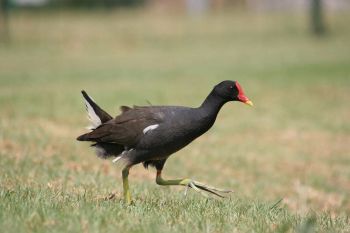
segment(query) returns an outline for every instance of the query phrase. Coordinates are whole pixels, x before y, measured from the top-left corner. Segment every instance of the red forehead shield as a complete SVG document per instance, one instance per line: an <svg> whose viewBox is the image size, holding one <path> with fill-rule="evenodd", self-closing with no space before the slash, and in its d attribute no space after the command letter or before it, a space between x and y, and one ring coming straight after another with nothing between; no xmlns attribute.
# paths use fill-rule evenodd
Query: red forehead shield
<svg viewBox="0 0 350 233"><path fill-rule="evenodd" d="M244 102L244 103L250 100L245 96L245 95L241 86L238 82L236 82L236 86L238 90L238 97L239 101Z"/></svg>

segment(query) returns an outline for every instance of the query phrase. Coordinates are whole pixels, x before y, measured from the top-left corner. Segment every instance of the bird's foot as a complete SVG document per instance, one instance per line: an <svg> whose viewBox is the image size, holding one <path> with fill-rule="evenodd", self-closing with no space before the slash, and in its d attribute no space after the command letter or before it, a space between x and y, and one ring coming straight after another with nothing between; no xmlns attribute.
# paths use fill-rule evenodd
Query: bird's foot
<svg viewBox="0 0 350 233"><path fill-rule="evenodd" d="M211 194L224 198L226 193L227 194L228 194L234 191L221 189L210 186L207 185L191 179L182 179L168 180L164 180L161 175L161 170L157 170L156 183L159 185L167 185L165 186L172 185L179 185L186 186L185 195L187 192L187 188L191 188L206 197L208 197L208 194Z"/></svg>
<svg viewBox="0 0 350 233"><path fill-rule="evenodd" d="M221 189L207 185L197 181L195 181L191 179L185 179L181 181L180 184L186 186L185 195L187 194L187 189L190 188L198 192L202 195L206 197L208 197L208 193L215 195L222 198L223 198L227 197L223 195L228 194L234 192L231 190L227 190Z"/></svg>

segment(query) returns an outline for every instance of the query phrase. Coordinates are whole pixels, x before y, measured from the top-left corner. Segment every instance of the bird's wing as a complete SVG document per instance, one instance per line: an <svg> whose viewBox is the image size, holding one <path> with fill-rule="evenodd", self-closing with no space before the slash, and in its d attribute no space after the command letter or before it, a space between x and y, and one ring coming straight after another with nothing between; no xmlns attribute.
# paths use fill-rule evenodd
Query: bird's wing
<svg viewBox="0 0 350 233"><path fill-rule="evenodd" d="M138 143L138 142L148 131L153 130L159 126L164 120L164 116L160 110L160 109L153 107L139 107L135 106L132 108L128 108L119 115L113 119L100 125L100 126L91 132L86 134L86 138L91 141L102 142L115 143L120 144L126 146L132 146Z"/></svg>

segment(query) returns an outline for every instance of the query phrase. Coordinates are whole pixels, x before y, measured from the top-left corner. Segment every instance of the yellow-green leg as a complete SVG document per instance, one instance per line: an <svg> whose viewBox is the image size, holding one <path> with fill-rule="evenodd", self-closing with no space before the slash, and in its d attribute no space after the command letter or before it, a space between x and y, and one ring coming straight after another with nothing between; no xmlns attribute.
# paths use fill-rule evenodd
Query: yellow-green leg
<svg viewBox="0 0 350 233"><path fill-rule="evenodd" d="M123 188L124 194L124 200L127 204L131 204L132 202L131 198L131 194L129 188L128 178L129 172L130 167L125 167L122 171Z"/></svg>
<svg viewBox="0 0 350 233"><path fill-rule="evenodd" d="M192 188L196 191L207 197L207 193L203 192L205 191L220 197L224 197L222 194L233 192L230 190L226 190L220 189L210 186L207 185L191 179L182 179L168 180L164 180L161 175L162 170L157 170L156 181L157 185L179 185L186 186Z"/></svg>

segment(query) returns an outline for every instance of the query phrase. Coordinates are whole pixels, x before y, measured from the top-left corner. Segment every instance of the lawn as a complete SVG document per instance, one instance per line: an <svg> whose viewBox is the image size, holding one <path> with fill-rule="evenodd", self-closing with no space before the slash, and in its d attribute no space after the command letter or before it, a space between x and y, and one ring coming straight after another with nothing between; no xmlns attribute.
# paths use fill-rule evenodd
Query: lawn
<svg viewBox="0 0 350 233"><path fill-rule="evenodd" d="M201 18L192 18L182 15L145 11L61 12L13 12L11 20L11 42L0 44L0 227L6 233L17 232L350 232L350 88L350 16L345 13L327 15L328 34L322 38L317 38L308 33L307 17L301 14L292 14L237 12L213 13ZM229 103L224 106L214 126L209 132L169 159L164 170L165 178L189 177L215 186L234 189L234 193L227 199L207 199L190 189L186 197L182 187L161 187L154 184L155 170L137 166L131 170L129 180L135 204L129 207L122 202L121 168L110 161L98 159L87 143L76 142L75 137L86 131L84 127L88 124L80 90L84 89L111 115L119 114L119 105L175 105L198 106L216 83L225 79L238 80L256 107L251 108L239 103Z"/></svg>

